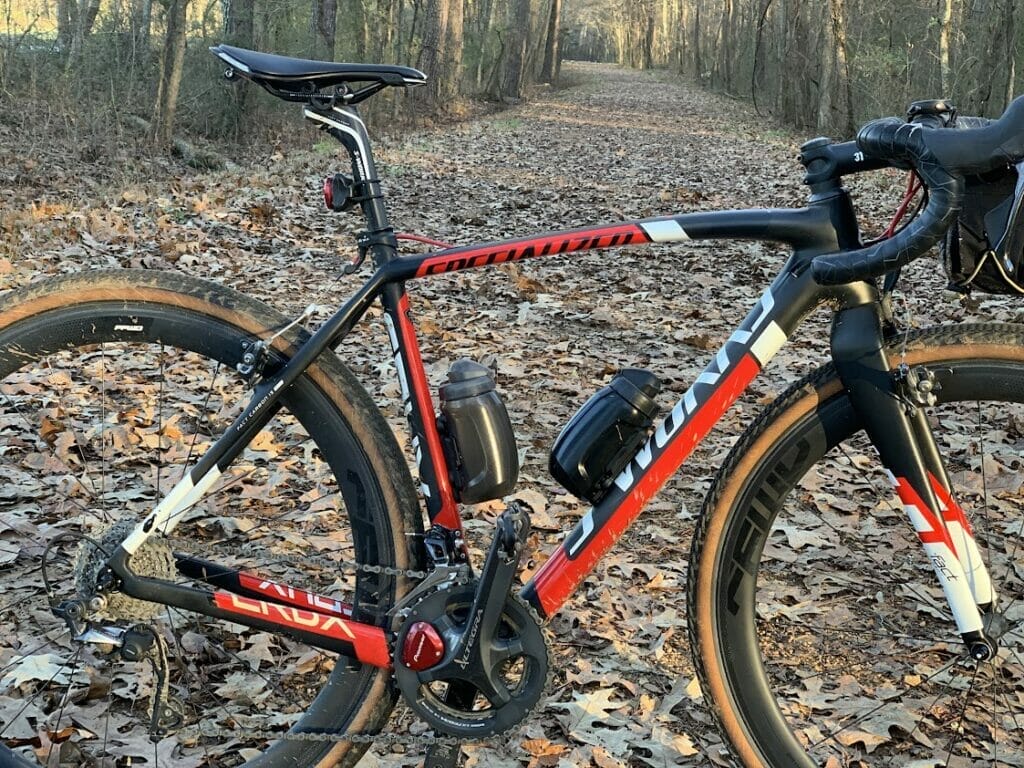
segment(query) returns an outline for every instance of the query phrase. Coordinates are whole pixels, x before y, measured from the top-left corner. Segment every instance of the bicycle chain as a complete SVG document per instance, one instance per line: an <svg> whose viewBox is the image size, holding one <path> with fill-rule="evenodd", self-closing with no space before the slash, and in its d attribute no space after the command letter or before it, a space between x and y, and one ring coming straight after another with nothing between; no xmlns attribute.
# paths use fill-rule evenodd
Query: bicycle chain
<svg viewBox="0 0 1024 768"><path fill-rule="evenodd" d="M366 734L356 733L316 733L312 732L300 733L253 730L245 732L255 740L273 741L277 740L296 741L368 744L428 746L458 746L464 742L456 737L428 735L411 735L392 733ZM219 728L193 728L181 728L174 733L188 737L195 735L231 739L238 739L239 735L237 731Z"/></svg>

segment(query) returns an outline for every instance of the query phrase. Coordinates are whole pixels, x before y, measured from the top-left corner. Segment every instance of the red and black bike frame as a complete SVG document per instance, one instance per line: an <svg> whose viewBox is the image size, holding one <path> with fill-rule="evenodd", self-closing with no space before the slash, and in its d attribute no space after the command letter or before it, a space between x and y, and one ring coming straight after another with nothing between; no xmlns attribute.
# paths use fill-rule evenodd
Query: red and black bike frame
<svg viewBox="0 0 1024 768"><path fill-rule="evenodd" d="M815 178L808 206L799 209L702 212L558 232L535 237L448 249L423 255L399 256L362 122L350 107L305 111L347 147L368 230L361 241L377 269L369 280L301 346L281 369L261 380L244 412L187 475L188 490L208 488L274 415L279 396L318 356L335 348L378 299L383 305L410 426L427 516L434 529L450 532L452 540L461 541L461 519L439 435L432 396L416 335L406 283L417 279L533 258L554 257L595 249L700 239L742 239L781 242L792 247L792 255L746 318L615 481L606 497L586 513L521 592L543 618L553 615L767 363L808 314L824 303L835 309L831 352L841 379L906 504L919 504L921 516L937 522L933 540L953 512L948 479L923 413L904 402L883 347L888 318L875 284L865 282L827 288L815 283L808 269L813 256L860 247L857 221L841 175L871 169L854 156L852 144L836 145L830 151L831 170ZM143 538L164 522L154 512L108 563L127 594L270 631L287 632L307 642L382 667L391 664L387 631L382 627L353 621L350 608L337 601L192 558L179 559L181 573L217 587L212 591L141 577L130 571L130 556ZM976 601L957 620L965 640L974 641L982 636ZM737 596L752 593L752 571L739 564L735 576ZM925 545L927 530L917 527Z"/></svg>

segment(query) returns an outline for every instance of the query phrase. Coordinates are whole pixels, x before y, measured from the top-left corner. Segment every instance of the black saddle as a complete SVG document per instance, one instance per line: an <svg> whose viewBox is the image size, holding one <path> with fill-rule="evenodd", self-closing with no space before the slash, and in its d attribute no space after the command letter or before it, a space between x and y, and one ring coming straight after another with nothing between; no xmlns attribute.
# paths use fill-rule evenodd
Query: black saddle
<svg viewBox="0 0 1024 768"><path fill-rule="evenodd" d="M305 100L315 93L337 86L355 83L364 84L358 93L364 90L374 93L386 86L406 87L426 84L426 75L418 70L401 66L326 62L301 59L253 51L222 44L209 49L236 73L261 85L273 94L289 100Z"/></svg>

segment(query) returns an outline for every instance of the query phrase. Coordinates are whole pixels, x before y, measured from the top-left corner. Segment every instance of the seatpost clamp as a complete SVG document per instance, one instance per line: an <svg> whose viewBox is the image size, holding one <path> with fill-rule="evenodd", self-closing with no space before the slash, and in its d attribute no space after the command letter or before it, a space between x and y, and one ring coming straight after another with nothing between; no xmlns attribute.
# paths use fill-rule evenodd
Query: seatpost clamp
<svg viewBox="0 0 1024 768"><path fill-rule="evenodd" d="M348 275L357 271L365 260L367 253L376 246L382 246L390 248L393 252L397 250L397 240L393 229L389 227L384 229L373 231L363 231L358 233L356 239L358 250L356 259L350 264L344 268L344 274Z"/></svg>

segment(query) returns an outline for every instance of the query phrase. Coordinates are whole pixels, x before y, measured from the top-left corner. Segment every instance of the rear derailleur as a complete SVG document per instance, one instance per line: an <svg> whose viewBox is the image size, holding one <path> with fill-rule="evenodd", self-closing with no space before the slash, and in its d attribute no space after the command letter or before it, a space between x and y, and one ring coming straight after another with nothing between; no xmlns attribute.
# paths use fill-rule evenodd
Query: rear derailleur
<svg viewBox="0 0 1024 768"><path fill-rule="evenodd" d="M472 582L442 586L416 602L398 631L394 664L396 682L409 707L438 732L461 738L481 739L506 731L524 718L538 702L546 684L549 662L547 644L540 620L532 608L511 591L530 526L527 508L514 501L498 519L494 538L478 579Z"/></svg>
<svg viewBox="0 0 1024 768"><path fill-rule="evenodd" d="M181 727L184 721L182 705L170 694L168 651L167 642L157 630L144 624L139 624L126 628L118 626L91 626L79 608L81 603L77 600L63 602L54 608L54 613L64 618L73 631L73 641L114 648L123 660L130 662L149 661L155 678L150 710L149 736L152 741L157 742Z"/></svg>

